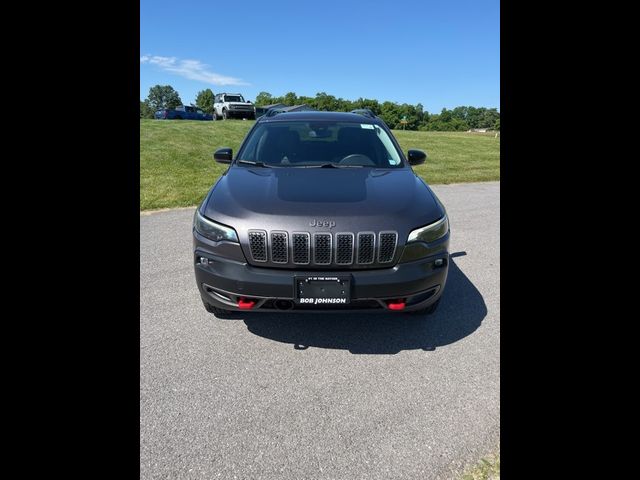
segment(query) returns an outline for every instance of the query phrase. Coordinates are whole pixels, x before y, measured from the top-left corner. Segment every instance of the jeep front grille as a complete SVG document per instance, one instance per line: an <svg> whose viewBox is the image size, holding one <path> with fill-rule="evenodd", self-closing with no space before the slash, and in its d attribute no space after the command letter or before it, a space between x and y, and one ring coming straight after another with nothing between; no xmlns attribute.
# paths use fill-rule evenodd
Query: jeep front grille
<svg viewBox="0 0 640 480"><path fill-rule="evenodd" d="M304 232L302 233L292 233L293 253L293 263L298 264L310 264L310 234Z"/></svg>
<svg viewBox="0 0 640 480"><path fill-rule="evenodd" d="M357 263L362 264L368 264L373 263L374 259L375 237L375 233L364 232L358 233L358 248Z"/></svg>
<svg viewBox="0 0 640 480"><path fill-rule="evenodd" d="M288 263L288 249L287 232L271 232L271 257L273 263Z"/></svg>
<svg viewBox="0 0 640 480"><path fill-rule="evenodd" d="M314 233L314 263L318 265L327 265L331 264L331 260L332 256L331 252L332 240L332 235L328 233Z"/></svg>
<svg viewBox="0 0 640 480"><path fill-rule="evenodd" d="M387 263L391 261L395 255L395 251L397 243L397 232L380 232L379 236L378 249L378 263Z"/></svg>
<svg viewBox="0 0 640 480"><path fill-rule="evenodd" d="M348 265L353 263L354 235L355 234L349 233L339 233L335 235L337 240L336 253L336 263L340 265Z"/></svg>
<svg viewBox="0 0 640 480"><path fill-rule="evenodd" d="M249 231L249 242L251 254L254 261L259 262L267 262L266 231L256 230L253 231Z"/></svg>
<svg viewBox="0 0 640 480"><path fill-rule="evenodd" d="M360 232L356 234L344 232L334 234L327 232L314 233L298 232L272 231L268 233L263 230L249 230L249 247L251 256L255 262L267 262L268 257L272 263L282 265L286 264L320 266L338 265L343 266L355 264L362 265L383 264L392 262L395 257L397 246L398 236L397 232L388 231L378 232Z"/></svg>

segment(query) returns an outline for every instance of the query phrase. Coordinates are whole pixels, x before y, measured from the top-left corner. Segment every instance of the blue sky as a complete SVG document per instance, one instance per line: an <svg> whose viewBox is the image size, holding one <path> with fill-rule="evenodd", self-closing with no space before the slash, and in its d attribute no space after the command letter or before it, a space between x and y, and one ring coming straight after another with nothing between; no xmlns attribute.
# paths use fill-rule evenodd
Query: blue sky
<svg viewBox="0 0 640 480"><path fill-rule="evenodd" d="M252 102L261 90L276 96L292 91L299 95L314 96L318 91L353 100L360 97L414 104L421 103L429 113L462 105L500 108L499 1L418 0L340 0L291 1L285 0L242 1L140 0L140 99L146 99L150 86L172 84L186 104L193 102L198 91L209 87L215 92L239 92Z"/></svg>

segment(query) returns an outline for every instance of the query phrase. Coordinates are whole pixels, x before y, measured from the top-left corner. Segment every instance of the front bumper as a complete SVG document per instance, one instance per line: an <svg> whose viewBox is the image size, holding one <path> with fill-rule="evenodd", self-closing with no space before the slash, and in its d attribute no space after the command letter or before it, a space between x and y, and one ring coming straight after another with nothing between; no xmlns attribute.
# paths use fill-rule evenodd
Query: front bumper
<svg viewBox="0 0 640 480"><path fill-rule="evenodd" d="M238 300L242 297L256 301L252 311L283 311L282 306L293 302L292 312L310 311L321 312L341 310L350 310L385 311L389 310L386 300L403 299L406 305L402 311L406 312L425 308L436 302L442 294L446 281L449 263L448 250L443 250L431 256L407 263L400 263L390 268L366 270L312 271L293 269L289 270L254 267L247 263L218 256L210 252L196 248L194 255L195 274L198 287L204 302L225 310L241 310L238 306ZM324 305L320 307L312 305L299 305L294 302L294 276L315 275L351 275L351 302L346 305ZM436 259L444 259L443 266L435 266ZM200 263L203 257L207 259L207 264Z"/></svg>
<svg viewBox="0 0 640 480"><path fill-rule="evenodd" d="M237 110L227 110L227 116L229 117L242 118L252 118L255 116L255 112L253 111Z"/></svg>

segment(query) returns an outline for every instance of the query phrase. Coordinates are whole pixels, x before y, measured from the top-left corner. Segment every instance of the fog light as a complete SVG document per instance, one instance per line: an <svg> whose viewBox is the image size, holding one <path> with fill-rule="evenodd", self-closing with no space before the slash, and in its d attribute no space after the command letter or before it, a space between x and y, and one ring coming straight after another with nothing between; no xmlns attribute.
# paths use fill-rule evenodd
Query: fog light
<svg viewBox="0 0 640 480"><path fill-rule="evenodd" d="M436 267L440 267L444 265L444 259L436 259L434 263L434 264Z"/></svg>
<svg viewBox="0 0 640 480"><path fill-rule="evenodd" d="M204 257L200 257L200 263L203 265L208 265L209 261L208 259Z"/></svg>

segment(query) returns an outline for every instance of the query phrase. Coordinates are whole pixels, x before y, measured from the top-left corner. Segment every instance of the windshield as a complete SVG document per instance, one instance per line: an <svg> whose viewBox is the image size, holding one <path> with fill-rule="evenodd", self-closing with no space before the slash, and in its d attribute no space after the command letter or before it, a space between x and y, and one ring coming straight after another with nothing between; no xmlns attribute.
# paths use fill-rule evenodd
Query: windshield
<svg viewBox="0 0 640 480"><path fill-rule="evenodd" d="M226 95L225 97L225 101L228 102L244 102L244 100L242 96L236 95Z"/></svg>
<svg viewBox="0 0 640 480"><path fill-rule="evenodd" d="M238 161L255 162L269 166L292 167L354 167L399 168L403 166L399 153L386 131L377 125L368 123L334 122L325 121L317 122L298 122L276 122L259 124L251 133L237 157Z"/></svg>

